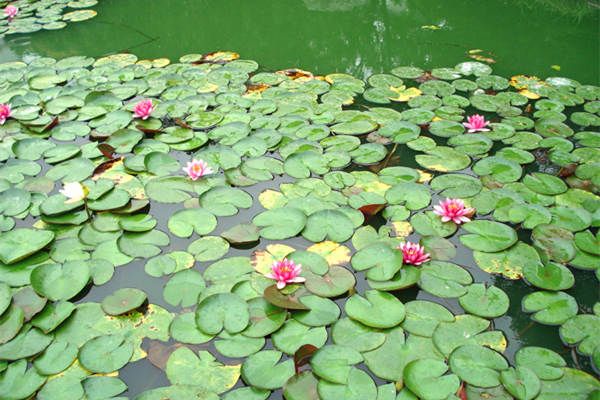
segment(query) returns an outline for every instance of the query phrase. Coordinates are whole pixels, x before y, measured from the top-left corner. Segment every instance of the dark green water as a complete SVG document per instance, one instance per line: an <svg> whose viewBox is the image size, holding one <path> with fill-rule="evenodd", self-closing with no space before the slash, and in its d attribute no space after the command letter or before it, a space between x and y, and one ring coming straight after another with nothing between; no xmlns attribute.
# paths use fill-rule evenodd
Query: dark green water
<svg viewBox="0 0 600 400"><path fill-rule="evenodd" d="M40 54L57 58L74 55L100 56L121 51L133 52L142 58L169 57L172 61L187 53L202 53L223 49L238 51L243 57L256 60L267 69L299 67L318 73L344 71L362 77L378 72L390 70L393 66L414 64L426 68L452 66L466 58L465 53L472 49L481 49L491 53L496 62L494 69L498 75L533 74L542 77L562 75L591 84L600 82L600 5L594 5L596 0L355 0L102 0L96 7L99 15L92 20L71 24L64 30L21 35L0 39L0 61L19 59L26 55ZM438 25L438 30L422 29L428 25ZM552 70L551 65L560 66L560 71Z"/></svg>

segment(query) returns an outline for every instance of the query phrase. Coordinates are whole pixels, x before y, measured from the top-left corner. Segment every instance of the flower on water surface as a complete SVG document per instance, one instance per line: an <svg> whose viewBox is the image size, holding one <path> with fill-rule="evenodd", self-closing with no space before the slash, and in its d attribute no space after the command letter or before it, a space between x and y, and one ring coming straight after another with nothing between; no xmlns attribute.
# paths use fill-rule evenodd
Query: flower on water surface
<svg viewBox="0 0 600 400"><path fill-rule="evenodd" d="M205 161L193 159L191 162L187 162L187 166L181 169L194 181L206 175L214 173L212 169Z"/></svg>
<svg viewBox="0 0 600 400"><path fill-rule="evenodd" d="M430 260L430 254L426 253L424 247L416 243L408 242L403 242L399 247L403 254L403 260L404 264L419 265Z"/></svg>
<svg viewBox="0 0 600 400"><path fill-rule="evenodd" d="M274 262L271 268L272 272L265 275L268 278L273 279L277 281L277 288L281 290L289 283L301 283L305 281L305 278L298 276L301 272L301 264L295 264L294 261L284 258L283 260Z"/></svg>
<svg viewBox="0 0 600 400"><path fill-rule="evenodd" d="M18 8L13 5L7 5L4 10L4 14L10 19L12 19L18 14L19 10Z"/></svg>
<svg viewBox="0 0 600 400"><path fill-rule="evenodd" d="M150 116L154 109L152 102L153 101L149 99L145 99L136 104L134 109L134 113L136 118L140 118L143 120L145 120L150 117Z"/></svg>
<svg viewBox="0 0 600 400"><path fill-rule="evenodd" d="M84 199L88 193L88 189L79 182L72 182L68 183L64 183L63 189L59 191L59 192L69 199L65 202L66 204L73 203L77 202Z"/></svg>
<svg viewBox="0 0 600 400"><path fill-rule="evenodd" d="M3 125L7 119L11 116L12 112L10 104L0 104L0 125Z"/></svg>
<svg viewBox="0 0 600 400"><path fill-rule="evenodd" d="M469 217L476 211L472 208L466 207L463 201L459 199L447 199L439 202L439 205L434 206L434 213L442 217L442 222L447 222L452 221L457 224L461 225L460 224L471 221Z"/></svg>
<svg viewBox="0 0 600 400"><path fill-rule="evenodd" d="M467 128L469 133L488 131L491 129L486 128L490 123L490 121L486 121L484 116L477 114L468 117L466 122L462 124Z"/></svg>

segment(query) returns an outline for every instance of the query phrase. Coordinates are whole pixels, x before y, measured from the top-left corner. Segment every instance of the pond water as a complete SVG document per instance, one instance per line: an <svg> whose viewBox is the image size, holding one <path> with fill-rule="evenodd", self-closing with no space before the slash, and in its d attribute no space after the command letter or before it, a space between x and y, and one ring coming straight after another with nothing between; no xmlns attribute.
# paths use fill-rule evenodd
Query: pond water
<svg viewBox="0 0 600 400"><path fill-rule="evenodd" d="M361 78L402 65L416 65L426 68L452 65L465 60L468 50L480 49L490 53L496 63L493 68L498 75L530 74L542 77L560 75L592 84L600 80L600 50L597 40L600 20L598 9L586 1L571 1L487 0L483 2L460 0L264 0L155 0L141 4L138 0L103 0L93 8L98 11L98 17L80 24L74 23L59 31L10 36L0 41L0 60L4 61L37 54L59 58L75 55L100 56L121 51L133 52L141 58L167 57L174 61L184 54L231 49L250 59L259 60L262 67L268 70L297 67L317 73L346 72ZM436 30L421 27L438 26ZM560 72L551 68L560 65Z"/></svg>
<svg viewBox="0 0 600 400"><path fill-rule="evenodd" d="M118 52L130 52L142 59L167 57L174 61L184 54L228 50L239 52L242 58L256 60L264 72L295 66L319 74L343 72L365 79L373 74L387 72L398 65L413 65L428 69L453 66L474 54L494 59L494 74L509 78L517 73L542 77L566 76L586 84L598 84L600 80L600 48L598 40L600 9L593 3L573 1L569 6L553 1L488 0L484 2L449 0L277 0L155 0L143 3L139 0L102 0L95 8L99 16L89 21L70 24L63 30L6 36L0 40L0 62L46 56L58 59L78 55L99 57ZM541 325L532 321L530 314L521 311L521 299L536 290L521 280L514 281L486 273L477 267L472 254L456 236L449 240L459 249L452 261L465 267L477 282L484 282L502 289L511 300L507 315L493 319L493 328L504 332L508 341L505 354L512 363L516 351L523 346L542 346L561 354L569 366L596 374L589 357L578 356L574 349L563 345L556 326ZM137 287L148 293L148 301L175 313L182 309L168 304L163 297L163 288L169 277L154 278L144 272L145 260L136 259L124 268L116 268L114 277L105 285L93 287L77 298L77 302L100 302L109 294L122 287ZM147 390L170 384L164 373L144 358L124 366L119 375L129 387L123 395L133 397ZM576 298L580 313L590 313L600 294L596 276L590 271L573 270L576 284L565 292ZM169 234L170 244L162 248L162 252L185 251L191 240L176 237L167 228L169 218L182 206L152 203L149 210L160 229ZM412 287L397 294L403 302L419 299L438 302L454 313L463 313L457 299L441 299ZM219 224L211 234L216 236L242 222L248 222L263 209L256 203L232 217L219 218ZM417 152L401 145L390 164L420 168L415 159ZM256 199L263 190L294 180L288 177L243 188ZM226 257L247 256L254 250L276 242L262 239L258 247L231 248ZM307 248L312 242L298 237L285 242L297 248ZM364 273L357 273L357 292L368 289ZM185 152L173 152L173 156L182 164L189 159ZM193 349L208 349L216 355L214 343L192 346ZM540 170L541 166L535 163L524 168L526 173ZM32 219L17 222L17 227L31 227ZM145 340L144 349L148 352L154 345L153 341ZM270 399L281 399L281 391L274 391ZM345 298L335 300L343 311ZM518 239L531 244L528 234ZM435 138L439 144L445 144L446 139ZM407 238L419 240L419 234ZM440 199L434 194L432 203ZM374 226L383 221L375 219Z"/></svg>

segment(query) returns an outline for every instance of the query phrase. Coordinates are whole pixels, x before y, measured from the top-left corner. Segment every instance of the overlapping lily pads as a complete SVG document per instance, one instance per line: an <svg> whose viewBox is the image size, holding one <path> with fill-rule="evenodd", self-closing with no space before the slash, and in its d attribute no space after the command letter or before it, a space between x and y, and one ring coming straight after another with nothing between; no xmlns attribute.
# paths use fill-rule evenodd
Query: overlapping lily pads
<svg viewBox="0 0 600 400"><path fill-rule="evenodd" d="M44 30L55 30L65 28L69 22L78 22L88 20L96 16L97 12L88 8L95 6L99 0L79 0L65 1L45 0L33 2L22 0L16 0L6 3L18 8L18 12L15 17L9 19L4 14L0 20L0 38L5 35L23 33L29 33ZM37 79L32 77L33 83L36 87L41 89L53 86L53 84L62 82L57 76L41 75ZM73 67L90 65L94 60L85 57L81 57L82 62L73 64ZM70 99L65 98L61 101L56 102L56 106L68 108ZM64 62L65 67L70 63Z"/></svg>
<svg viewBox="0 0 600 400"><path fill-rule="evenodd" d="M83 57L0 64L0 103L10 103L13 111L0 132L0 398L57 398L59 392L78 398L114 398L127 389L127 383L112 375L146 357L172 385L131 394L137 398L264 399L283 395L287 400L330 399L575 398L597 397L600 384L591 374L567 367L567 357L540 347L521 347L510 366L504 355L509 335L492 322L506 315L560 328L546 328L598 369L600 305L578 300L570 288L598 283L600 258L598 247L600 169L596 155L599 88L569 80L496 77L487 65L472 61L430 71L402 66L363 81L342 72L321 77L296 69L270 73L233 52L185 55L177 63L140 61L132 54L116 54L96 60ZM442 221L432 208L445 197L462 199L476 210L470 221ZM280 289L271 275L273 265L285 261L301 265L299 278ZM205 160L214 172L193 181L180 170L192 158ZM398 247L405 241L421 243L432 258L418 265ZM493 122L478 133L465 133L464 116L480 113ZM70 182L81 182L88 196L72 202L57 191ZM148 120L137 119L131 110L144 98L155 106ZM513 299L510 284L521 279L531 287L522 301ZM74 22L92 14L82 12L61 17ZM94 1L68 2L70 7L90 7ZM366 108L349 107L357 101Z"/></svg>

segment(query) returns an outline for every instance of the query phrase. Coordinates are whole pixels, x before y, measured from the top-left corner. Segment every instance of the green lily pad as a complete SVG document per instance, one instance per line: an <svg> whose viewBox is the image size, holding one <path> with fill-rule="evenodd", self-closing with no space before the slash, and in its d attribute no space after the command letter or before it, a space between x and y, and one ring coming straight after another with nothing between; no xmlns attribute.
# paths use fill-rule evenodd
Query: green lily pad
<svg viewBox="0 0 600 400"><path fill-rule="evenodd" d="M90 279L90 269L86 262L78 261L72 261L64 264L44 264L37 267L31 272L31 283L36 292L54 301L61 300L68 300L74 297L86 287Z"/></svg>
<svg viewBox="0 0 600 400"><path fill-rule="evenodd" d="M444 399L457 391L460 385L459 378L453 374L445 374L449 367L442 361L431 359L423 359L413 361L407 365L404 371L404 381L407 387L420 398L429 400Z"/></svg>
<svg viewBox="0 0 600 400"><path fill-rule="evenodd" d="M367 278L377 281L385 281L390 279L399 271L402 266L402 254L399 250L391 248L388 244L381 242L377 242L359 250L352 258L352 267L357 271L366 271Z"/></svg>
<svg viewBox="0 0 600 400"><path fill-rule="evenodd" d="M552 400L565 399L582 400L593 399L594 393L600 391L600 385L596 378L582 371L570 368L564 368L564 374L560 379L549 381L542 381L542 385L540 393L537 398L541 400Z"/></svg>
<svg viewBox="0 0 600 400"><path fill-rule="evenodd" d="M436 328L440 322L450 322L454 321L454 315L444 307L436 303L420 300L414 300L405 304L406 312L406 317L401 326L406 331L413 334L426 337L431 337Z"/></svg>
<svg viewBox="0 0 600 400"><path fill-rule="evenodd" d="M578 308L576 300L571 296L563 292L553 292L539 291L528 295L523 298L522 305L525 312L534 313L531 318L536 321L544 324L553 325L562 325L569 319L577 314Z"/></svg>
<svg viewBox="0 0 600 400"><path fill-rule="evenodd" d="M222 393L228 390L234 386L238 380L240 375L240 365L225 365L217 361L212 354L206 351L199 351L197 356L193 351L186 347L180 347L171 354L166 365L166 376L173 385L172 387L192 385L202 392ZM184 398L190 394L185 394L181 397Z"/></svg>
<svg viewBox="0 0 600 400"><path fill-rule="evenodd" d="M569 289L574 285L575 279L572 273L568 268L561 264L550 262L544 265L540 264L530 264L525 267L523 273L527 282L541 289L557 291Z"/></svg>
<svg viewBox="0 0 600 400"><path fill-rule="evenodd" d="M352 289L356 283L356 279L353 273L347 269L339 266L332 266L326 274L320 275L304 272L306 279L305 286L307 290L319 296L328 297L334 297L342 295Z"/></svg>
<svg viewBox="0 0 600 400"><path fill-rule="evenodd" d="M457 171L466 168L470 163L470 158L464 154L457 151L449 147L439 146L425 152L428 154L422 155L417 155L415 158L416 162L423 167L430 170L441 172Z"/></svg>
<svg viewBox="0 0 600 400"><path fill-rule="evenodd" d="M42 249L52 242L55 236L53 232L44 230L24 229L17 229L0 234L0 261L5 264L13 264L24 259Z"/></svg>
<svg viewBox="0 0 600 400"><path fill-rule="evenodd" d="M573 234L567 230L551 224L543 224L535 227L532 232L533 244L540 249L552 260L561 263L565 263L573 259L576 255L576 251Z"/></svg>
<svg viewBox="0 0 600 400"><path fill-rule="evenodd" d="M472 221L464 225L464 229L471 234L461 236L460 239L464 245L476 251L489 252L496 252L504 250L512 246L517 240L517 234L513 229L506 225L491 221L477 220L479 221Z"/></svg>
<svg viewBox="0 0 600 400"><path fill-rule="evenodd" d="M209 296L200 302L196 311L196 322L199 328L204 332L208 334L217 334L224 329L230 333L238 333L245 329L249 322L250 316L248 306L239 296L229 293L221 293Z"/></svg>
<svg viewBox="0 0 600 400"><path fill-rule="evenodd" d="M326 400L342 399L355 400L376 400L377 396L377 389L375 384L371 377L365 372L356 368L352 368L348 375L347 384L337 384L322 380L318 382L318 393L321 399Z"/></svg>
<svg viewBox="0 0 600 400"><path fill-rule="evenodd" d="M284 384L283 391L284 395L287 400L320 400L317 388L318 381L310 371L305 371L293 376Z"/></svg>
<svg viewBox="0 0 600 400"><path fill-rule="evenodd" d="M336 345L326 345L317 351L310 360L310 364L314 373L321 378L333 383L344 384L348 382L350 373L353 369L352 366L362 361L363 357L355 350L348 347Z"/></svg>
<svg viewBox="0 0 600 400"><path fill-rule="evenodd" d="M266 350L249 356L242 365L241 373L243 380L254 387L273 390L282 387L286 382L294 373L293 360L289 359L279 363L282 353L272 350Z"/></svg>
<svg viewBox="0 0 600 400"><path fill-rule="evenodd" d="M349 298L345 305L345 310L349 317L373 328L390 328L396 326L404 320L405 316L405 309L403 304L395 297L389 293L373 290L365 291L365 297L356 294Z"/></svg>
<svg viewBox="0 0 600 400"><path fill-rule="evenodd" d="M471 314L486 318L494 318L502 316L508 311L509 305L509 299L505 292L499 288L494 286L487 287L483 284L472 284L467 288L467 293L459 298L459 303L464 310Z"/></svg>
<svg viewBox="0 0 600 400"><path fill-rule="evenodd" d="M340 310L338 306L331 300L313 295L299 297L299 301L309 309L305 311L300 310L293 313L293 318L302 323L309 326L325 326L331 324L339 318Z"/></svg>
<svg viewBox="0 0 600 400"><path fill-rule="evenodd" d="M106 335L94 338L86 342L79 351L78 359L85 368L93 372L100 373L109 373L117 370L126 365L133 355L133 344L125 340L123 336L119 335Z"/></svg>
<svg viewBox="0 0 600 400"><path fill-rule="evenodd" d="M558 354L551 350L540 347L530 346L519 349L515 355L515 361L517 366L527 368L531 370L542 380L556 380L563 376L564 372L563 368L566 364L565 360Z"/></svg>
<svg viewBox="0 0 600 400"><path fill-rule="evenodd" d="M315 243L328 239L340 243L346 241L352 236L354 229L354 225L348 216L342 212L337 210L322 210L310 215L307 220L306 225L302 233L303 237Z"/></svg>
<svg viewBox="0 0 600 400"><path fill-rule="evenodd" d="M237 214L239 208L248 208L252 206L252 197L245 192L239 189L220 186L212 189L203 194L200 198L200 205L205 209L217 216L229 216Z"/></svg>
<svg viewBox="0 0 600 400"><path fill-rule="evenodd" d="M0 397L8 399L24 399L31 396L46 382L46 378L37 372L37 370L33 367L27 368L27 360L19 360L10 364L0 377Z"/></svg>
<svg viewBox="0 0 600 400"><path fill-rule="evenodd" d="M285 322L282 327L271 335L273 345L276 349L289 355L293 355L300 347L306 344L312 345L318 348L324 345L327 340L327 331L325 327L311 327L303 324L294 319L292 319Z"/></svg>
<svg viewBox="0 0 600 400"><path fill-rule="evenodd" d="M174 306L179 304L183 307L188 307L197 303L199 295L205 288L205 282L201 274L197 271L193 269L188 269L175 273L166 284L163 291L163 296L168 303Z"/></svg>
<svg viewBox="0 0 600 400"><path fill-rule="evenodd" d="M598 348L599 342L597 330L600 325L600 318L598 315L588 314L581 314L575 316L563 323L559 330L561 338L568 344L573 345L577 345L578 350L583 354L590 355Z"/></svg>
<svg viewBox="0 0 600 400"><path fill-rule="evenodd" d="M453 372L457 374L460 379L470 384L480 387L488 388L500 385L500 372L508 369L508 363L504 357L493 350L483 346L477 345L465 345L454 350L450 356L449 361L450 366Z"/></svg>
<svg viewBox="0 0 600 400"><path fill-rule="evenodd" d="M385 340L385 334L376 329L372 328L354 320L349 318L341 318L333 325L331 333L333 341L335 344L349 347L361 352L373 350L377 348L383 344Z"/></svg>
<svg viewBox="0 0 600 400"><path fill-rule="evenodd" d="M541 382L534 372L528 368L524 367L519 367L515 368L510 368L501 372L501 382L508 392L520 400L530 400L535 398L538 394L541 388Z"/></svg>
<svg viewBox="0 0 600 400"><path fill-rule="evenodd" d="M182 238L190 237L195 232L199 235L206 235L212 232L217 225L217 220L213 214L201 208L195 208L193 209L181 210L176 212L169 218L168 225L169 231L175 235Z"/></svg>
<svg viewBox="0 0 600 400"><path fill-rule="evenodd" d="M46 349L42 355L33 362L35 367L42 375L52 375L60 373L69 367L76 358L78 353L78 350L76 346L70 343L59 341L55 341L48 347Z"/></svg>
<svg viewBox="0 0 600 400"><path fill-rule="evenodd" d="M109 315L120 315L131 311L141 306L146 301L147 297L145 293L141 290L133 288L121 288L110 295L104 298L101 304L103 311Z"/></svg>
<svg viewBox="0 0 600 400"><path fill-rule="evenodd" d="M263 212L254 217L253 223L260 228L260 236L266 239L273 240L281 240L293 237L300 233L304 228L307 222L307 218L303 212L297 209L289 207L284 207Z"/></svg>
<svg viewBox="0 0 600 400"><path fill-rule="evenodd" d="M422 289L438 297L447 298L460 297L466 294L468 290L468 286L474 281L469 272L457 265L448 262L432 261L422 266L418 284Z"/></svg>

